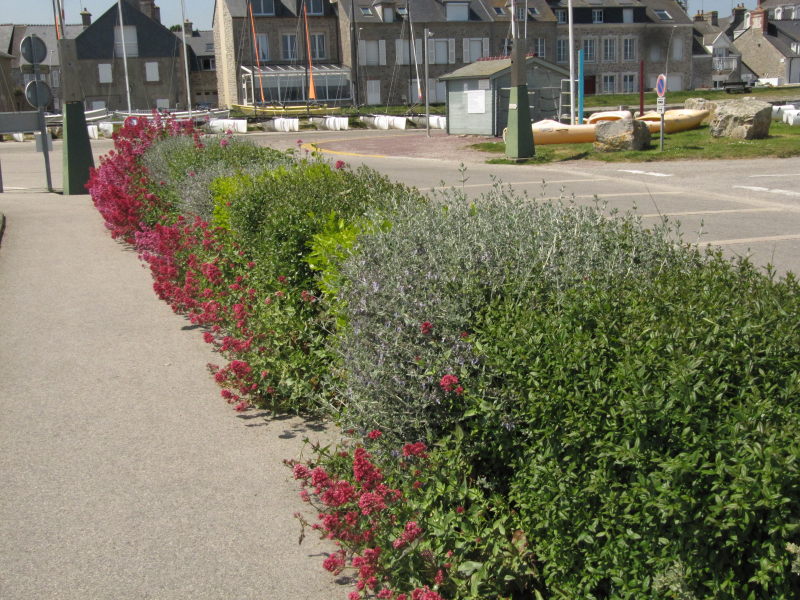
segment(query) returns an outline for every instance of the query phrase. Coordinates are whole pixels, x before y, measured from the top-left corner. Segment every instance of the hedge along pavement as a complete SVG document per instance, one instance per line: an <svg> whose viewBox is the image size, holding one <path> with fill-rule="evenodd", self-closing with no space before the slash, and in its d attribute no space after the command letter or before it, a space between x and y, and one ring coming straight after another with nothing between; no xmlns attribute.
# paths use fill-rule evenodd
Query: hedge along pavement
<svg viewBox="0 0 800 600"><path fill-rule="evenodd" d="M473 204L456 192L428 200L371 172L323 165L314 158L252 149L231 138L167 137L160 129L146 132L155 143L127 167L139 178L122 178L112 194L95 184L95 202L111 216L111 230L134 240L153 271L158 294L207 330L205 338L233 361L215 369L224 396L241 411L252 405L333 414L355 440L342 450L320 449L310 463L293 465L326 518L315 526L342 546L325 564L333 572L354 568L357 587L350 597L417 598L551 597L556 598L796 598L799 578L791 571L798 519L797 445L792 435L797 413L797 285L792 275L780 281L749 266L679 245L669 223L648 231L630 215L604 216L603 207L578 208L565 198L552 202L518 198L500 186ZM109 210L120 198L128 209ZM193 183L200 172L210 185Z"/></svg>

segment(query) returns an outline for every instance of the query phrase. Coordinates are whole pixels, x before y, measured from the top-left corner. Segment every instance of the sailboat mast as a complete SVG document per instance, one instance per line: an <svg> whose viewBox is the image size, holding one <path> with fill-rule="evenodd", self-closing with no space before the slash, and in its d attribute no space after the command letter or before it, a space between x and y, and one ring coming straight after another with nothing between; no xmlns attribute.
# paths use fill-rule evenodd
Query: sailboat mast
<svg viewBox="0 0 800 600"><path fill-rule="evenodd" d="M182 37L184 61L186 85L187 104L190 121L192 118L192 106L190 86L190 81L188 59L188 47L186 41L186 35L185 26L186 22L185 4L185 0L180 0L181 5L182 21L183 24L181 29L182 33Z"/></svg>
<svg viewBox="0 0 800 600"><path fill-rule="evenodd" d="M125 41L124 28L122 5L122 0L117 0L119 17L120 31L120 36L123 54L124 71L128 113L132 113L130 89L127 56L127 50Z"/></svg>
<svg viewBox="0 0 800 600"><path fill-rule="evenodd" d="M313 77L310 35L308 25L306 0L302 0L306 44L308 91L306 100L316 100L316 91Z"/></svg>

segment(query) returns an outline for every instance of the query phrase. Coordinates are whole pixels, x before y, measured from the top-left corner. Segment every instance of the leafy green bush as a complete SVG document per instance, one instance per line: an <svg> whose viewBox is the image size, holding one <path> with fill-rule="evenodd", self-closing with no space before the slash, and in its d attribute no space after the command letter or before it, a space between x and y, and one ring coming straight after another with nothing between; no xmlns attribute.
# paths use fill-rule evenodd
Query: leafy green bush
<svg viewBox="0 0 800 600"><path fill-rule="evenodd" d="M645 278L590 278L550 301L537 294L528 302L504 298L492 303L481 317L474 336L483 353L484 373L476 385L486 392L469 428L480 436L481 452L494 455L495 462L510 465L510 501L519 511L555 598L694 598L787 600L800 596L800 579L790 572L791 557L784 547L800 538L800 439L800 289L792 277L777 283L745 263L733 265L714 255L692 267L669 265Z"/></svg>

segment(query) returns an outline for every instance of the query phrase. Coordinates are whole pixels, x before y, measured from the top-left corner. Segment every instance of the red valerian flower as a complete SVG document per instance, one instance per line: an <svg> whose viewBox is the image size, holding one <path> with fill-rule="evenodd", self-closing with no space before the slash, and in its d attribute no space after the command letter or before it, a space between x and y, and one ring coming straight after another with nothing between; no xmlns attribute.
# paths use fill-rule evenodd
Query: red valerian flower
<svg viewBox="0 0 800 600"><path fill-rule="evenodd" d="M373 440L375 440L381 437L383 433L379 430L373 430L368 433L367 437Z"/></svg>
<svg viewBox="0 0 800 600"><path fill-rule="evenodd" d="M403 456L407 457L414 456L419 456L423 458L427 457L426 451L427 447L424 442L417 442L415 443L408 443L403 446L402 451Z"/></svg>
<svg viewBox="0 0 800 600"><path fill-rule="evenodd" d="M445 374L441 379L439 383L440 387L446 392L451 392L455 391L459 383L459 379L455 375L449 374Z"/></svg>
<svg viewBox="0 0 800 600"><path fill-rule="evenodd" d="M428 321L424 321L420 326L420 330L423 335L430 335L433 329L433 325L432 323Z"/></svg>
<svg viewBox="0 0 800 600"><path fill-rule="evenodd" d="M344 168L346 164L345 162L341 160L337 160L334 166L334 167L336 170L340 170Z"/></svg>

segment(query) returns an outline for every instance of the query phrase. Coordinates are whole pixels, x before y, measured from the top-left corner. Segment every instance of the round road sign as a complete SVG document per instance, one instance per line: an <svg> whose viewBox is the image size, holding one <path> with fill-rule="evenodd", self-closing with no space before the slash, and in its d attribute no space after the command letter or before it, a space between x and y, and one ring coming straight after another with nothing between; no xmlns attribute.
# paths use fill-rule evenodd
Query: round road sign
<svg viewBox="0 0 800 600"><path fill-rule="evenodd" d="M22 41L20 47L20 52L25 60L32 64L39 64L43 62L47 56L47 49L46 45L42 39L32 35L28 35Z"/></svg>
<svg viewBox="0 0 800 600"><path fill-rule="evenodd" d="M657 79L656 86L656 92L659 97L664 97L667 87L667 80L665 74L660 74Z"/></svg>
<svg viewBox="0 0 800 600"><path fill-rule="evenodd" d="M36 80L28 83L25 89L25 96L29 104L35 108L44 108L48 106L52 99L52 93L50 87L46 82L40 80Z"/></svg>

